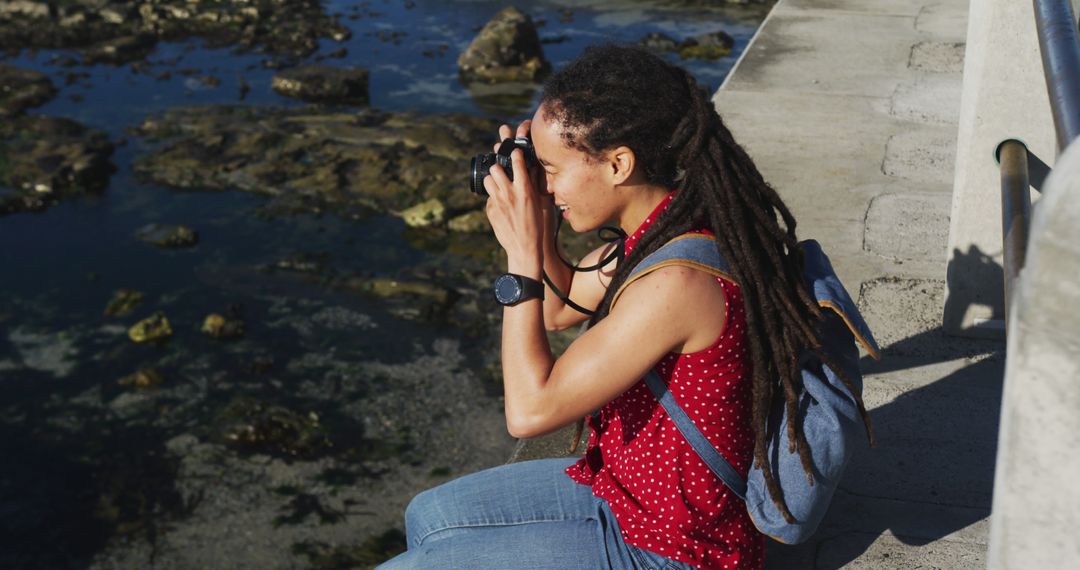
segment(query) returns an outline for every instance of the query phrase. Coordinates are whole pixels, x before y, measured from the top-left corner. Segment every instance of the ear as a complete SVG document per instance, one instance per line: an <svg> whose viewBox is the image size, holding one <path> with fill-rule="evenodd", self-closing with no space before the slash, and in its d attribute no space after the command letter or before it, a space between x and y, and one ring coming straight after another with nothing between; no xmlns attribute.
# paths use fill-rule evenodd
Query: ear
<svg viewBox="0 0 1080 570"><path fill-rule="evenodd" d="M607 153L607 161L613 185L618 185L627 181L631 176L636 166L636 157L633 151L629 147L621 146L612 150Z"/></svg>

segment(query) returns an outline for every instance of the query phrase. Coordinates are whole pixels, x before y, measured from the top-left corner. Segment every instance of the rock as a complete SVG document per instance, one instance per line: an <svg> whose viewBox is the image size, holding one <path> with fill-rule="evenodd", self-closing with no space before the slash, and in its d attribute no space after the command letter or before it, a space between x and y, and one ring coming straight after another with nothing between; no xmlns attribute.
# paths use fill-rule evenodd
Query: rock
<svg viewBox="0 0 1080 570"><path fill-rule="evenodd" d="M57 91L48 76L36 71L23 69L0 63L0 117L10 116L20 113L26 109L40 106L55 97Z"/></svg>
<svg viewBox="0 0 1080 570"><path fill-rule="evenodd" d="M16 52L23 49L86 49L86 60L119 63L141 58L147 46L141 39L133 44L129 38L144 35L153 39L174 41L194 36L203 37L208 47L236 46L239 51L256 51L305 57L317 50L320 37L342 42L350 37L350 31L326 12L322 2L310 0L150 0L146 1L92 0L1 0L0 5L0 49Z"/></svg>
<svg viewBox="0 0 1080 570"><path fill-rule="evenodd" d="M283 95L309 102L342 104L365 105L369 102L368 86L369 70L362 68L338 68L316 64L311 64L286 70L274 75L271 88Z"/></svg>
<svg viewBox="0 0 1080 570"><path fill-rule="evenodd" d="M444 222L446 212L444 204L439 199L432 199L416 205L401 212L400 215L408 226L413 227L429 227L435 225L440 225Z"/></svg>
<svg viewBox="0 0 1080 570"><path fill-rule="evenodd" d="M368 295L381 299L387 311L396 317L410 320L437 321L443 319L460 296L457 292L431 282L417 278L398 279L392 278L351 276L337 280L333 283L335 287Z"/></svg>
<svg viewBox="0 0 1080 570"><path fill-rule="evenodd" d="M413 282L387 278L372 278L351 282L361 289L381 298L389 298L403 295L425 297L440 303L450 302L451 292L434 284L417 281Z"/></svg>
<svg viewBox="0 0 1080 570"><path fill-rule="evenodd" d="M143 300L143 294L138 291L127 289L120 289L115 293L114 297L108 304L104 312L105 316L123 316L128 314L136 308Z"/></svg>
<svg viewBox="0 0 1080 570"><path fill-rule="evenodd" d="M214 313L207 316L201 328L203 333L213 338L222 339L228 339L237 338L243 335L244 331L244 322L238 319L229 319L219 314Z"/></svg>
<svg viewBox="0 0 1080 570"><path fill-rule="evenodd" d="M536 28L531 18L514 7L508 7L500 12L482 28L478 35L457 60L461 78L467 82L537 82L550 71L551 66L544 57Z"/></svg>
<svg viewBox="0 0 1080 570"><path fill-rule="evenodd" d="M161 340L165 339L171 336L173 331L167 318L163 312L159 311L149 317L137 323L130 328L128 332L129 338L134 342L138 343Z"/></svg>
<svg viewBox="0 0 1080 570"><path fill-rule="evenodd" d="M50 6L46 2L25 0L7 0L0 4L0 15L15 16L24 16L31 19L44 19L50 16Z"/></svg>
<svg viewBox="0 0 1080 570"><path fill-rule="evenodd" d="M484 200L470 193L464 181L470 159L497 128L497 122L461 114L388 113L367 108L359 113L328 113L310 109L275 109L241 106L216 106L171 110L162 116L148 118L135 132L159 144L146 146L152 150L135 160L134 169L141 179L175 188L189 190L238 190L271 196L282 214L330 209L346 216L397 212L427 200L438 199L450 213L476 210Z"/></svg>
<svg viewBox="0 0 1080 570"><path fill-rule="evenodd" d="M109 159L114 149L103 132L86 128L73 120L41 116L18 116L0 121L0 188L7 187L11 191L0 194L0 215L25 211L40 211L65 198L103 191L114 168Z"/></svg>
<svg viewBox="0 0 1080 570"><path fill-rule="evenodd" d="M468 233L483 233L491 231L492 228L485 212L481 210L476 210L453 218L448 222L447 227L452 231Z"/></svg>
<svg viewBox="0 0 1080 570"><path fill-rule="evenodd" d="M266 453L296 457L309 457L330 449L332 444L316 413L301 414L280 406L274 406L246 400L241 400L231 404L223 414L223 421L228 424L222 432L222 438L225 443L242 448L250 452Z"/></svg>
<svg viewBox="0 0 1080 570"><path fill-rule="evenodd" d="M183 248L196 246L198 242L198 232L186 226L178 225L158 224L154 223L141 227L136 233L136 239L163 248Z"/></svg>
<svg viewBox="0 0 1080 570"><path fill-rule="evenodd" d="M164 382L164 377L156 368L143 368L128 376L124 377L117 381L118 385L129 386L142 389L157 386Z"/></svg>
<svg viewBox="0 0 1080 570"><path fill-rule="evenodd" d="M281 259L270 266L270 269L288 271L299 273L316 274L321 273L326 270L327 254L314 254L302 253L287 258Z"/></svg>
<svg viewBox="0 0 1080 570"><path fill-rule="evenodd" d="M105 41L86 50L85 55L85 62L89 64L98 63L107 63L117 65L126 63L144 58L155 46L157 41L156 37L148 34L121 37Z"/></svg>
<svg viewBox="0 0 1080 570"><path fill-rule="evenodd" d="M718 59L730 55L734 42L733 38L725 32L720 31L704 34L689 38L681 43L678 50L680 57L684 59Z"/></svg>
<svg viewBox="0 0 1080 570"><path fill-rule="evenodd" d="M640 45L649 49L662 52L674 52L679 49L679 45L677 41L664 33L653 32L648 34L638 42Z"/></svg>

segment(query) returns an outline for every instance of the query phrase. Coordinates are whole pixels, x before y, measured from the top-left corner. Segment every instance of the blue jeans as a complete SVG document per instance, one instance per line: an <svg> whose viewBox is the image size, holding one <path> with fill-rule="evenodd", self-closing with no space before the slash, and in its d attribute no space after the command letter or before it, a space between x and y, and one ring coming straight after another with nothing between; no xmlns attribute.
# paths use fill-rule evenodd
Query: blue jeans
<svg viewBox="0 0 1080 570"><path fill-rule="evenodd" d="M408 550L377 568L382 570L423 569L583 569L683 570L694 567L627 544L621 538L618 525L606 501L593 495L590 487L573 482L563 471L576 460L565 458L528 461L500 466L468 475L420 493L409 504L405 516Z"/></svg>

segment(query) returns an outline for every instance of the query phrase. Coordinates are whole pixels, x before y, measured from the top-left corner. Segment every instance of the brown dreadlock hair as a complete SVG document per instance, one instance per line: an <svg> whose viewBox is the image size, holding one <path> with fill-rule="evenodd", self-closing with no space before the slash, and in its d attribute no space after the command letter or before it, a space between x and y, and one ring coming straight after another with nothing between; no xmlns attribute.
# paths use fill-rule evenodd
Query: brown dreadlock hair
<svg viewBox="0 0 1080 570"><path fill-rule="evenodd" d="M594 46L547 81L540 101L551 118L561 124L564 142L592 157L622 145L632 149L649 183L678 190L671 203L640 239L633 251L618 265L604 297L591 320L592 325L608 315L612 298L639 262L673 238L704 226L715 232L718 251L730 264L732 276L741 288L747 323L747 336L752 365L752 418L755 437L754 464L762 469L771 498L788 521L795 523L767 461L765 444L773 436L766 421L775 399L782 398L791 419L786 426L790 453L797 450L809 481L813 484L811 451L803 433L797 398L801 385L799 357L806 348L814 351L826 365L838 373L858 404L871 445L874 437L860 392L822 350L816 323L825 317L803 281L804 259L795 234L796 221L776 191L763 178L747 153L731 136L704 90L688 72L639 47L608 45Z"/></svg>

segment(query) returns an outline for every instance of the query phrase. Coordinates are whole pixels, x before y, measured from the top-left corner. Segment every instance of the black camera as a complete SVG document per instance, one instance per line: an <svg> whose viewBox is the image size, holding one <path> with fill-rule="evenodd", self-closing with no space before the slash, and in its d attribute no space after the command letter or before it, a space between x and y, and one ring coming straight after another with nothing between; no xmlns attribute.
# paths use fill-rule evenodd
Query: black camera
<svg viewBox="0 0 1080 570"><path fill-rule="evenodd" d="M514 139L504 139L496 153L490 153L480 154L471 159L470 189L473 193L483 196L488 195L482 181L489 173L490 167L495 164L499 164L503 168L510 180L513 180L514 174L512 168L511 153L516 147L524 151L526 168L533 168L537 163L531 140L527 137L518 137Z"/></svg>

